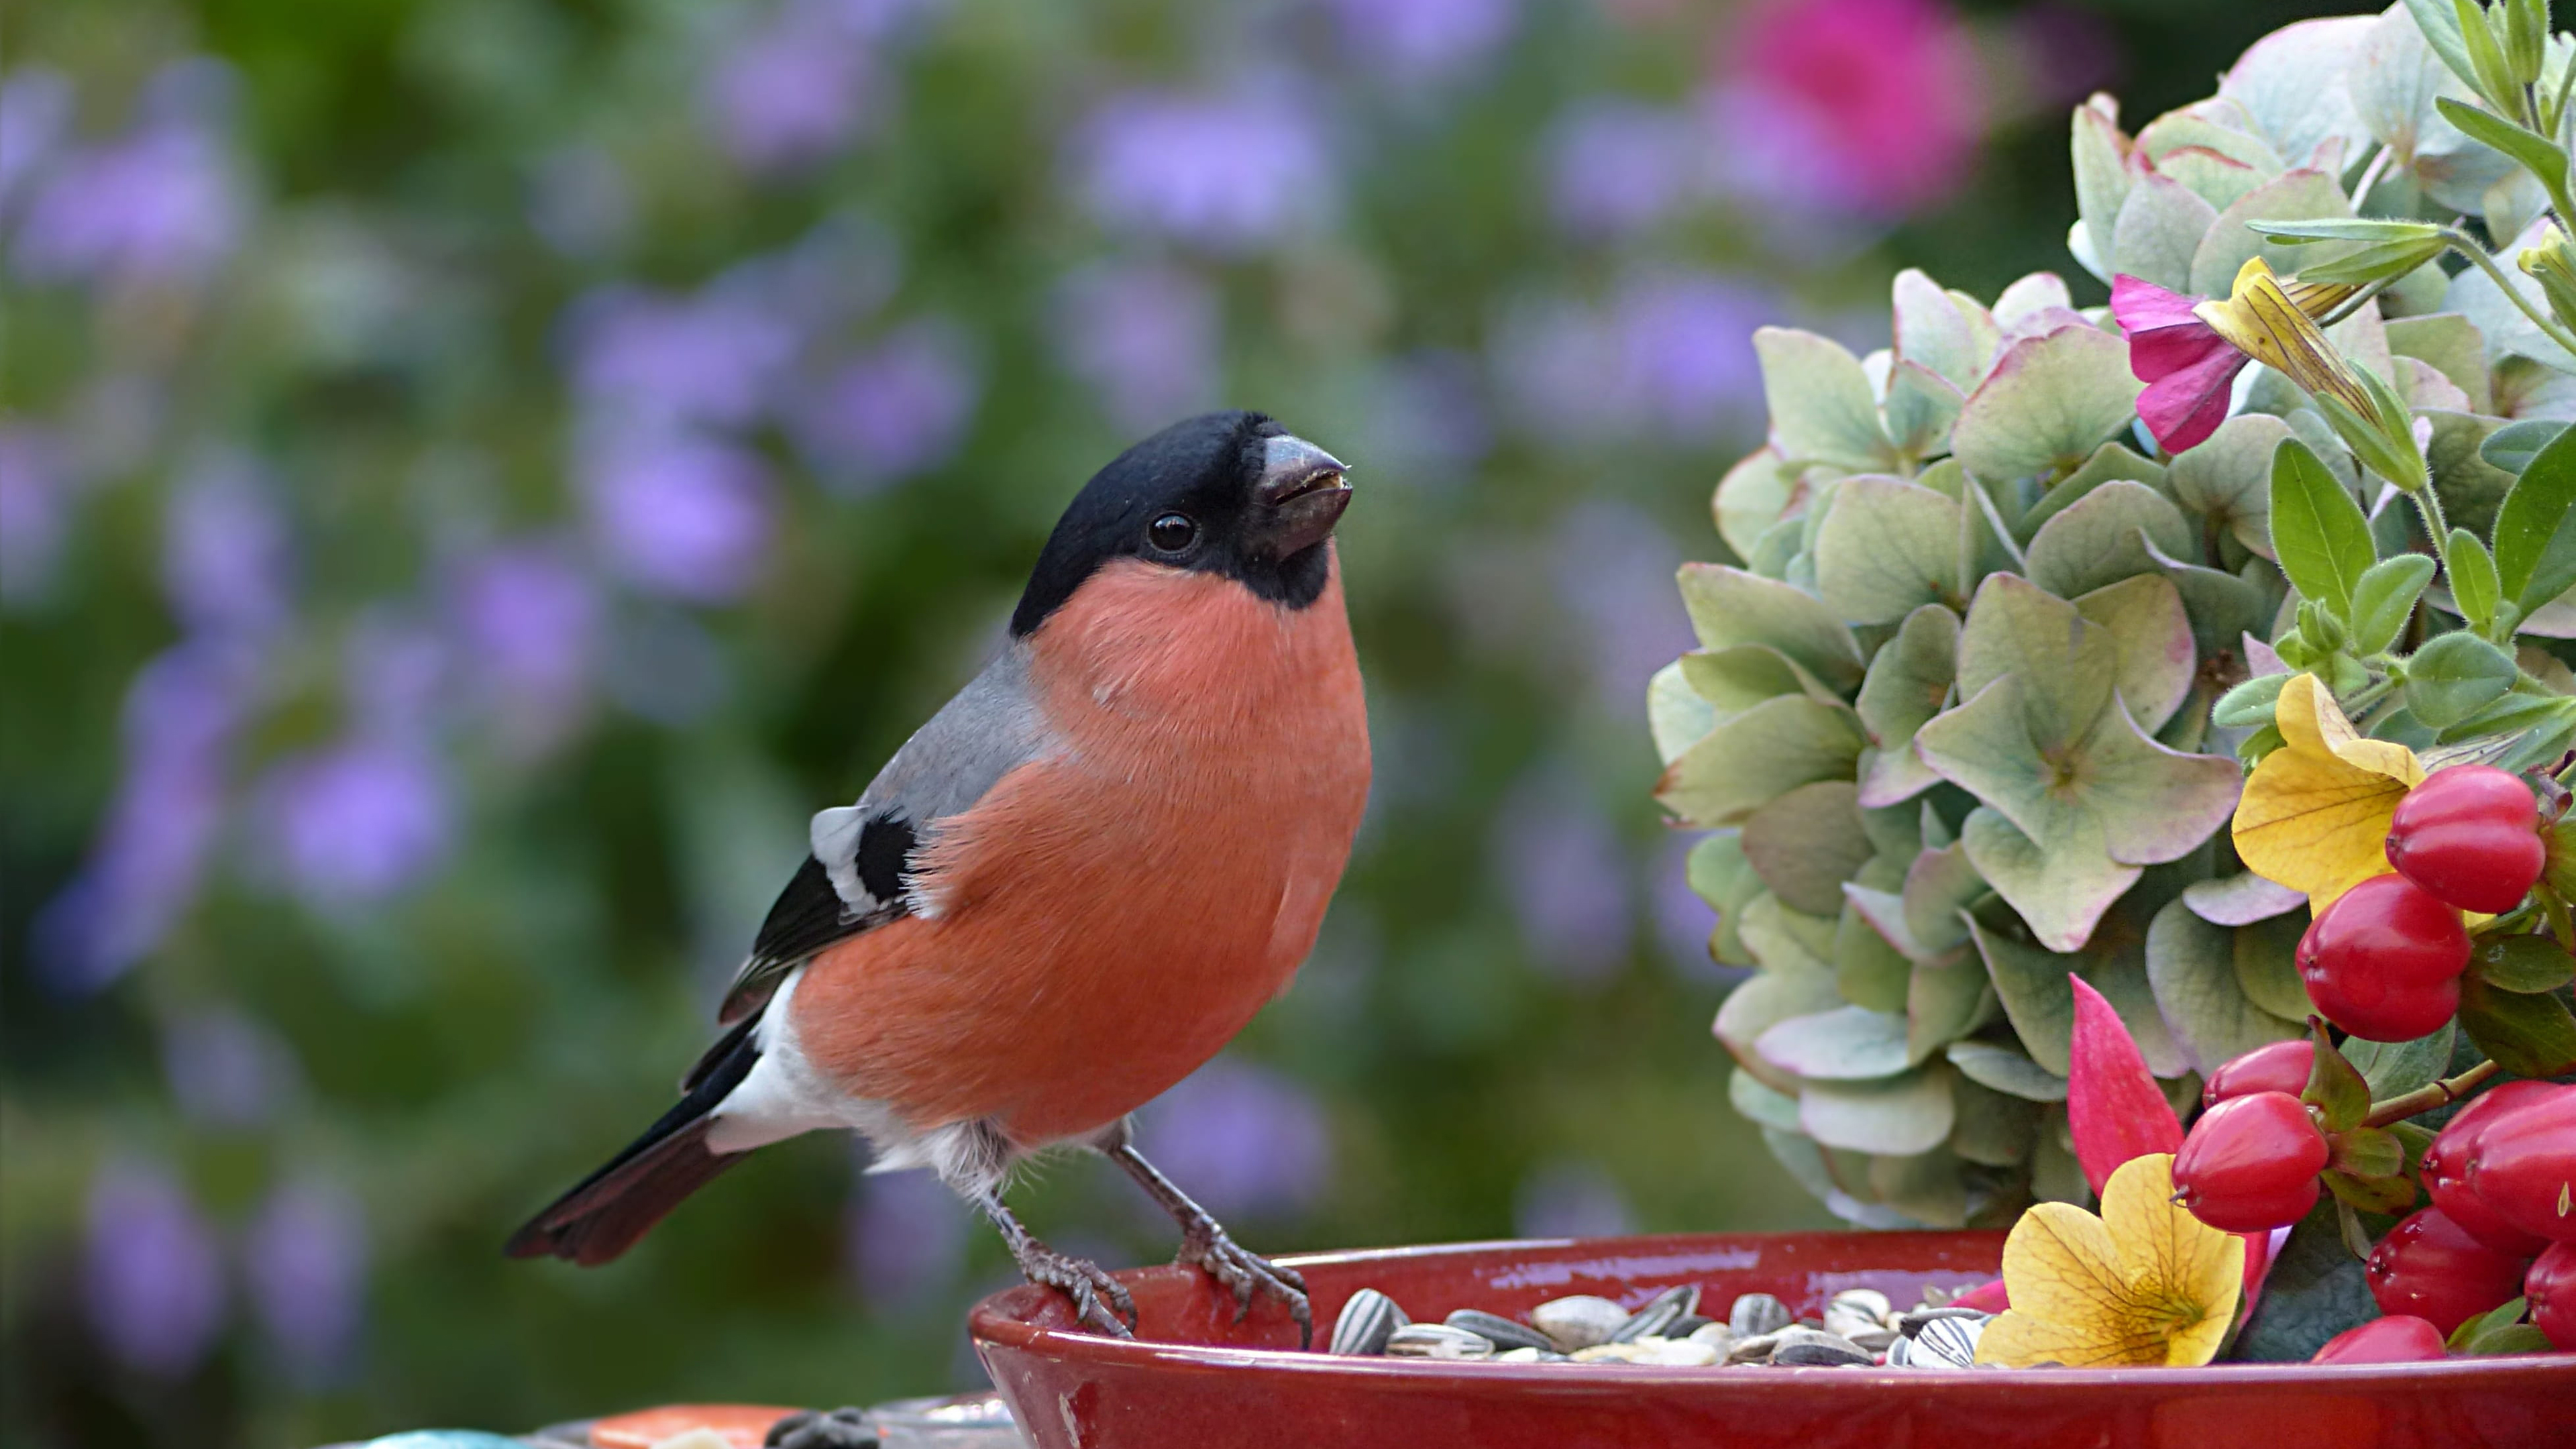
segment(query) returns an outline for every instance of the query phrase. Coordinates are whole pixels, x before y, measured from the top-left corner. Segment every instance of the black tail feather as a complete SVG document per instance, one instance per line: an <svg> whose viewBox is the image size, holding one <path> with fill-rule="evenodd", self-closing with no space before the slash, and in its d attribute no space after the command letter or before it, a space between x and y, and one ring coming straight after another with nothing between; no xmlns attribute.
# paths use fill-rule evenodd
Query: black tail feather
<svg viewBox="0 0 2576 1449"><path fill-rule="evenodd" d="M745 1155L716 1153L705 1145L710 1113L746 1076L760 1054L748 1030L737 1028L692 1072L687 1095L627 1147L518 1230L504 1248L509 1257L555 1256L590 1267L616 1259L681 1201Z"/></svg>

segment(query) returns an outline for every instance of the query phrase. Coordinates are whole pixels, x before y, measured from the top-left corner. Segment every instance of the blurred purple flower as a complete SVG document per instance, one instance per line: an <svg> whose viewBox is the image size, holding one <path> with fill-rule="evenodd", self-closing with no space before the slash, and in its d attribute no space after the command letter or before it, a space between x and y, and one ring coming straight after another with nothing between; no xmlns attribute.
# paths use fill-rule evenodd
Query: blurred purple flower
<svg viewBox="0 0 2576 1449"><path fill-rule="evenodd" d="M2068 4L2044 2L2016 10L2011 19L2012 34L2022 55L2021 70L2023 82L2034 90L2036 103L2043 106L2069 106L2117 81L2123 65L2117 34L2103 15Z"/></svg>
<svg viewBox="0 0 2576 1449"><path fill-rule="evenodd" d="M46 162L73 120L76 96L72 81L57 70L39 65L21 68L0 82L0 214L8 211L30 177Z"/></svg>
<svg viewBox="0 0 2576 1449"><path fill-rule="evenodd" d="M416 883L439 863L449 848L453 827L445 780L437 760L416 744L360 737L285 760L271 770L259 788L259 816L270 850L288 885L314 908L331 909L381 900Z"/></svg>
<svg viewBox="0 0 2576 1449"><path fill-rule="evenodd" d="M1067 370L1094 388L1112 422L1124 432L1142 434L1213 403L1222 371L1220 306L1212 288L1200 276L1180 266L1101 261L1074 272L1058 288L1054 310L1055 346Z"/></svg>
<svg viewBox="0 0 2576 1449"><path fill-rule="evenodd" d="M1651 519L1627 504L1593 499L1574 506L1557 526L1553 563L1557 592L1583 629L1579 652L1590 668L1604 708L1621 717L1642 719L1647 685L1657 669L1697 644L1688 616L1670 582L1683 559L1680 548Z"/></svg>
<svg viewBox="0 0 2576 1449"><path fill-rule="evenodd" d="M34 603L50 591L72 512L72 481L58 446L49 434L28 428L0 424L0 608L15 608Z"/></svg>
<svg viewBox="0 0 2576 1449"><path fill-rule="evenodd" d="M579 711L596 672L604 620L599 588L561 540L524 538L482 549L454 567L447 590L446 612L462 665L478 674L479 691L515 747L533 751L551 742Z"/></svg>
<svg viewBox="0 0 2576 1449"><path fill-rule="evenodd" d="M971 1225L965 1205L930 1173L911 1171L871 1174L861 1171L854 1182L846 1219L847 1262L857 1291L880 1312L919 1306L949 1288L963 1265ZM867 1153L861 1148L858 1165L865 1167Z"/></svg>
<svg viewBox="0 0 2576 1449"><path fill-rule="evenodd" d="M122 708L122 778L82 872L43 910L34 927L39 957L49 984L66 993L83 993L104 987L153 949L196 897L207 852L223 819L231 749L251 694L251 671L239 655L209 643L180 644L146 664L129 687Z"/></svg>
<svg viewBox="0 0 2576 1449"><path fill-rule="evenodd" d="M232 253L246 224L248 204L220 129L229 106L230 74L219 62L200 59L167 66L147 87L139 121L118 141L62 152L52 165L21 222L13 256L19 271L30 279L184 283L203 280Z"/></svg>
<svg viewBox="0 0 2576 1449"><path fill-rule="evenodd" d="M964 440L981 387L965 337L953 325L931 319L904 326L868 350L829 370L807 396L797 416L797 437L821 477L863 492L940 466Z"/></svg>
<svg viewBox="0 0 2576 1449"><path fill-rule="evenodd" d="M756 172L783 172L821 161L856 137L872 121L884 80L863 35L843 19L847 5L790 0L734 38L711 71L700 99L715 136L739 165Z"/></svg>
<svg viewBox="0 0 2576 1449"><path fill-rule="evenodd" d="M225 1318L225 1289L218 1239L181 1182L159 1163L129 1156L111 1161L92 1183L87 1206L83 1274L87 1316L98 1341L120 1364L165 1381L182 1377L198 1365L213 1346Z"/></svg>
<svg viewBox="0 0 2576 1449"><path fill-rule="evenodd" d="M451 662L446 642L430 624L379 607L363 614L349 630L342 646L342 684L354 730L375 739L423 740L429 737L447 697Z"/></svg>
<svg viewBox="0 0 2576 1449"><path fill-rule="evenodd" d="M1253 252L1313 226L1337 205L1332 164L1316 118L1322 111L1311 89L1254 83L1207 95L1139 91L1118 95L1097 109L1076 135L1074 161L1078 189L1096 220L1113 231L1158 235L1223 252Z"/></svg>
<svg viewBox="0 0 2576 1449"><path fill-rule="evenodd" d="M163 590L182 621L192 632L255 643L269 638L287 623L291 613L292 537L273 483L253 459L225 450L206 457L188 469L172 493L165 516L161 567Z"/></svg>
<svg viewBox="0 0 2576 1449"><path fill-rule="evenodd" d="M1221 1220L1240 1216L1270 1219L1296 1216L1314 1204L1329 1189L1334 1157L1331 1131L1321 1106L1295 1080L1273 1070L1228 1057L1218 1057L1164 1094L1137 1115L1138 1148Z"/></svg>
<svg viewBox="0 0 2576 1449"><path fill-rule="evenodd" d="M1627 861L1608 819L1579 781L1556 770L1543 768L1516 785L1497 813L1489 839L1497 885L1517 919L1525 946L1537 967L1568 984L1593 985L1616 975L1626 962L1633 930Z"/></svg>
<svg viewBox="0 0 2576 1449"><path fill-rule="evenodd" d="M1472 469L1490 449L1492 427L1480 369L1472 357L1445 351L1426 351L1395 361L1369 393L1368 448L1364 454L1400 483L1450 481Z"/></svg>
<svg viewBox="0 0 2576 1449"><path fill-rule="evenodd" d="M646 590L694 603L722 603L750 589L770 547L775 527L773 485L760 456L721 438L681 428L643 426L612 431L595 427L578 460L579 482L590 530L611 567L624 579Z"/></svg>
<svg viewBox="0 0 2576 1449"><path fill-rule="evenodd" d="M1516 0L1325 0L1337 24L1344 54L1397 83L1434 83L1453 78L1481 65L1508 40L1517 22Z"/></svg>
<svg viewBox="0 0 2576 1449"><path fill-rule="evenodd" d="M1503 386L1538 430L1579 445L1657 441L1688 446L1705 445L1731 432L1750 432L1760 414L1760 375L1748 340L1751 329L1775 317L1778 309L1766 294L1744 284L1698 272L1660 271L1628 279L1604 307L1593 307L1565 298L1526 303L1497 330L1496 363Z"/></svg>
<svg viewBox="0 0 2576 1449"><path fill-rule="evenodd" d="M567 315L569 367L575 386L592 406L645 422L734 426L754 422L776 400L802 342L796 315L776 305L764 273L754 269L720 277L691 295L679 296L620 286L597 291L575 303Z"/></svg>
<svg viewBox="0 0 2576 1449"><path fill-rule="evenodd" d="M1515 1235L1524 1238L1573 1238L1627 1235L1634 1230L1633 1216L1619 1185L1598 1165L1586 1162L1559 1162L1538 1168L1522 1180L1514 1196Z"/></svg>
<svg viewBox="0 0 2576 1449"><path fill-rule="evenodd" d="M1696 198L1703 175L1707 139L1683 113L1628 100L1596 98L1579 103L1552 123L1544 147L1551 205L1558 224L1571 235L1594 239L1620 239L1666 219Z"/></svg>
<svg viewBox="0 0 2576 1449"><path fill-rule="evenodd" d="M301 1083L301 1070L290 1045L271 1027L236 1007L221 1005L172 1017L161 1026L161 1060L171 1099L185 1118L207 1126L236 1129L255 1127L267 1122Z"/></svg>
<svg viewBox="0 0 2576 1449"><path fill-rule="evenodd" d="M252 1305L294 1383L309 1389L339 1381L352 1367L363 1334L369 1255L364 1211L354 1196L336 1184L316 1179L297 1179L278 1186L260 1207L242 1243L246 1285Z"/></svg>

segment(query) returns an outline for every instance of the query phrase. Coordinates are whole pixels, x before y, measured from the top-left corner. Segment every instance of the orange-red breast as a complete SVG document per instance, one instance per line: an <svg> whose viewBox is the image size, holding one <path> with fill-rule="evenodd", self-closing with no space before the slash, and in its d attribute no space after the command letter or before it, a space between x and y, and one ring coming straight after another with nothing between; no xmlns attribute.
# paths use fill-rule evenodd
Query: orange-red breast
<svg viewBox="0 0 2576 1449"><path fill-rule="evenodd" d="M718 1014L727 1030L683 1082L684 1098L636 1142L521 1229L507 1251L597 1264L616 1257L689 1193L753 1148L813 1129L855 1129L875 1145L877 1170L926 1166L993 1218L1029 1280L1064 1288L1093 1327L1123 1334L1127 1295L1095 1266L1054 1252L1025 1231L1000 1197L1014 1165L1046 1147L1074 1143L1108 1153L1183 1225L1182 1260L1202 1264L1247 1304L1256 1290L1278 1293L1305 1322L1302 1282L1244 1249L1135 1152L1126 1117L1210 1058L1286 985L1311 948L1360 819L1370 775L1365 709L1330 535L1350 497L1342 463L1258 413L1225 412L1184 421L1131 448L1088 482L1051 533L996 659L900 748L855 804L815 816L809 858L778 899Z"/></svg>

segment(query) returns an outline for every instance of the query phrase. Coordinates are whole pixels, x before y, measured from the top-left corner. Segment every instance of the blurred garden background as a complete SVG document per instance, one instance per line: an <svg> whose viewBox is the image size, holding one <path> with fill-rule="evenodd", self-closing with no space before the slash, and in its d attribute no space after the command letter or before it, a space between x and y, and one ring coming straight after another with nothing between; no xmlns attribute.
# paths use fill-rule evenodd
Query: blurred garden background
<svg viewBox="0 0 2576 1449"><path fill-rule="evenodd" d="M292 1446L434 1422L507 1428L687 1396L837 1405L974 1384L960 1310L1011 1277L999 1244L926 1177L863 1178L849 1142L806 1138L727 1176L609 1270L502 1261L505 1233L660 1111L817 807L843 802L990 650L1055 512L1124 443L1203 406L1258 406L1354 464L1344 554L1379 766L1369 822L1313 963L1234 1049L1145 1112L1146 1148L1255 1246L1272 1251L1525 1234L1785 1227L1829 1222L1729 1107L1710 1019L1729 984L1651 801L1644 681L1688 642L1673 566L1723 556L1707 498L1763 425L1750 329L1780 320L1879 346L1890 275L1913 264L1980 296L2037 267L2102 297L2065 255L2067 107L2106 84L2140 117L2193 98L2254 37L2318 7L2254 0L1761 0L199 0L35 0L0 16L0 1441L31 1446ZM1097 1162L1065 1161L1016 1196L1042 1234L1116 1264L1168 1257L1169 1223Z"/></svg>

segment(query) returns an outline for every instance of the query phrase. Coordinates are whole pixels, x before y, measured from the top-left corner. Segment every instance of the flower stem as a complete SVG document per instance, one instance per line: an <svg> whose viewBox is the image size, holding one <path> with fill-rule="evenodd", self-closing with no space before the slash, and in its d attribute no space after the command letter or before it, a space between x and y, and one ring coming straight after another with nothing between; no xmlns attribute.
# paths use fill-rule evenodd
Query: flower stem
<svg viewBox="0 0 2576 1449"><path fill-rule="evenodd" d="M2548 337L2572 355L2576 355L2576 339L2553 319L2537 308L2517 289L2490 255L2461 232L2446 228L2443 235L2455 251L2459 251L2488 274L2505 296ZM2567 204L2564 185L2550 187L2553 205L2564 208Z"/></svg>
<svg viewBox="0 0 2576 1449"><path fill-rule="evenodd" d="M2447 553L2448 545L2448 528L2433 481L2428 478L2422 486L2410 492L2424 518L2432 543L2433 553L2447 581L2450 570Z"/></svg>
<svg viewBox="0 0 2576 1449"><path fill-rule="evenodd" d="M2362 215L2364 202L2378 182L2394 154L2393 148L2381 145L2352 190L2349 203L2355 215Z"/></svg>
<svg viewBox="0 0 2576 1449"><path fill-rule="evenodd" d="M2493 1060L2483 1060L2457 1076L2435 1082L2375 1105L2363 1125L2381 1127L2450 1104L2501 1070Z"/></svg>

